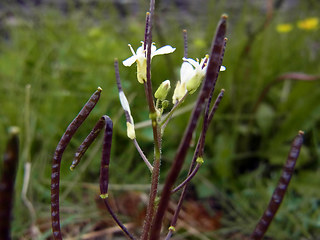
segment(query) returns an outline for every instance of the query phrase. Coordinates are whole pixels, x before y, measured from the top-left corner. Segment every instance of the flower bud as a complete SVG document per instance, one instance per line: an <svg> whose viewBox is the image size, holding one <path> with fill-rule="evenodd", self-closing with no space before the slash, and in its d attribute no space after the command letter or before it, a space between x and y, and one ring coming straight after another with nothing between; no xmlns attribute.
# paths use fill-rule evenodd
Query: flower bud
<svg viewBox="0 0 320 240"><path fill-rule="evenodd" d="M173 98L172 96L173 104L175 104L182 99L186 93L186 88L185 83L180 83L182 82L178 81L176 87L174 91Z"/></svg>
<svg viewBox="0 0 320 240"><path fill-rule="evenodd" d="M168 93L171 87L170 85L170 81L168 80L166 80L162 82L159 87L155 93L155 98L156 98L162 101L165 100Z"/></svg>
<svg viewBox="0 0 320 240"><path fill-rule="evenodd" d="M135 132L134 125L129 122L126 122L127 128L127 135L131 140L132 138L132 140L136 138Z"/></svg>
<svg viewBox="0 0 320 240"><path fill-rule="evenodd" d="M162 108L165 109L169 106L169 101L168 100L164 100L163 102L162 100Z"/></svg>

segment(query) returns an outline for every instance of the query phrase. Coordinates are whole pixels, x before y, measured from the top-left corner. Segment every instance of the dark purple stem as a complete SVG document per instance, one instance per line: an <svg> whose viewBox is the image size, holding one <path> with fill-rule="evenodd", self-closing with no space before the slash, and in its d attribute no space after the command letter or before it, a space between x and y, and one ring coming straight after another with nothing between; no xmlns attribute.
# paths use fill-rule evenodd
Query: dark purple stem
<svg viewBox="0 0 320 240"><path fill-rule="evenodd" d="M210 97L210 92L214 89L218 75L221 61L222 53L226 31L226 22L227 16L223 15L218 25L217 31L214 39L205 79L202 85L202 88L193 111L187 127L179 147L173 163L169 173L166 179L159 204L151 230L150 239L154 240L158 240L160 238L160 234L162 222L165 213L167 209L170 198L172 188L180 172L186 156L193 133L196 127L197 123L202 111L204 103Z"/></svg>
<svg viewBox="0 0 320 240"><path fill-rule="evenodd" d="M298 157L300 152L301 147L303 143L303 137L304 133L300 130L298 134L295 138L292 143L290 151L286 162L283 168L281 176L276 188L272 196L268 206L266 210L256 226L255 230L253 232L250 237L250 240L258 240L262 239L274 217L277 211L281 204L292 176L294 172L294 168Z"/></svg>
<svg viewBox="0 0 320 240"><path fill-rule="evenodd" d="M178 191L191 181L192 179L198 171L201 165L201 164L198 163L193 169L191 173L189 174L188 175L186 179L171 191L172 194Z"/></svg>
<svg viewBox="0 0 320 240"><path fill-rule="evenodd" d="M19 158L19 143L18 130L15 126L10 133L10 137L8 141L4 156L4 160L2 168L2 174L0 182L0 239L7 240L11 240L11 230L12 210L14 203L14 188Z"/></svg>
<svg viewBox="0 0 320 240"><path fill-rule="evenodd" d="M61 162L62 156L64 152L72 137L83 122L88 116L99 100L102 89L98 88L96 92L92 95L88 101L84 106L76 117L70 124L61 138L59 142L55 151L52 164L51 187L51 215L52 227L53 235L54 239L61 240L62 238L60 226L59 196L60 172Z"/></svg>

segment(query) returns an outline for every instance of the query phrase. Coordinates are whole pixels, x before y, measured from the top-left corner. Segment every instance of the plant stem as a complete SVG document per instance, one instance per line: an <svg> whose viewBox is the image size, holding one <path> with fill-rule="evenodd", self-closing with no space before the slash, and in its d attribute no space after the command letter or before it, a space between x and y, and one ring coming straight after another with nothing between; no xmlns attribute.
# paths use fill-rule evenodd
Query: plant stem
<svg viewBox="0 0 320 240"><path fill-rule="evenodd" d="M154 10L155 0L150 0L150 14L148 18L147 17L146 27L145 42L147 53L146 59L147 63L146 82L144 83L145 91L146 96L149 108L149 115L151 119L152 123L153 134L154 144L154 158L153 169L151 179L151 186L148 203L146 217L144 223L141 239L143 240L147 240L149 236L150 228L151 230L155 207L155 200L157 195L159 179L160 170L161 152L161 130L158 124L157 119L157 115L154 103L152 88L151 77L151 57L152 35L152 23L154 14Z"/></svg>
<svg viewBox="0 0 320 240"><path fill-rule="evenodd" d="M75 154L74 159L71 166L70 165L70 170L73 171L75 167L79 164L82 157L85 153L89 147L97 137L100 132L103 128L105 124L105 120L104 117L101 117L96 124L89 134L81 144L77 150Z"/></svg>

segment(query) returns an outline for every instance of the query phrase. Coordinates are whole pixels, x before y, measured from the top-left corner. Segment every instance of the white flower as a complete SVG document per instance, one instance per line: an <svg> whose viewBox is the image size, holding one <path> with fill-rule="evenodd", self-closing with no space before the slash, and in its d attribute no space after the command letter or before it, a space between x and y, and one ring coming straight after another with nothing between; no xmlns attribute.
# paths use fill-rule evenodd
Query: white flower
<svg viewBox="0 0 320 240"><path fill-rule="evenodd" d="M190 58L183 58L186 64L185 64L183 69L181 69L181 81L185 81L186 83L186 88L189 93L192 94L195 92L201 83L206 73L207 66L207 62L210 56L206 55L205 58L202 58L200 63L199 64L199 59L195 59L198 61L196 61Z"/></svg>
<svg viewBox="0 0 320 240"><path fill-rule="evenodd" d="M127 59L123 61L123 65L129 67L127 66L131 66L135 61L137 64L137 78L139 82L143 84L146 80L146 67L147 69L146 59L147 53L146 55L146 50L144 50L144 42L141 42L142 46L139 47L136 52L135 52L130 44L128 44L129 47L133 55ZM174 48L169 45L164 46L158 49L157 50L154 44L152 44L151 49L151 60L154 56L159 55L168 54L174 52L176 48Z"/></svg>
<svg viewBox="0 0 320 240"><path fill-rule="evenodd" d="M188 92L188 93L192 94L197 90L206 74L207 67L207 63L209 59L209 55L204 56L199 63L199 59L183 58L183 63L180 70L180 81L178 81L173 95L173 104L177 103L176 102L181 100L184 95ZM221 66L220 71L225 71L226 68L223 66Z"/></svg>

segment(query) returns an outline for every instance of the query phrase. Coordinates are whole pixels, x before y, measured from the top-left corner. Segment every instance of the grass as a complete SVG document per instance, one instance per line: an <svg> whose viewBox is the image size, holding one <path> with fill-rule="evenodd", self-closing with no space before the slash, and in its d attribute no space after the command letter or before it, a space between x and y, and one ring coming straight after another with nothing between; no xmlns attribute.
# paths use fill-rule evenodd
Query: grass
<svg viewBox="0 0 320 240"><path fill-rule="evenodd" d="M229 13L228 43L224 61L227 71L220 76L217 89L225 88L226 93L207 137L206 160L194 182L198 198L203 200L216 196L224 209L223 228L213 235L217 238L236 232L250 233L266 205L275 185L288 152L291 140L300 129L306 132L305 141L298 163L296 172L284 202L268 233L273 239L315 239L320 223L318 183L320 156L319 144L320 94L319 81L297 81L287 80L273 86L254 112L254 107L265 87L280 75L289 72L301 72L312 75L319 75L320 64L318 43L319 29L308 31L294 27L290 33L277 33L276 26L287 21L295 24L298 20L317 15L320 8L318 1L310 1L295 7L292 14L281 9L274 12L274 18L260 31L256 30L263 26L264 16L259 7L248 4L241 6L231 6L225 1L211 1L206 8L201 6L185 15L175 6L169 5L167 13L161 12L163 4L159 4L157 27L154 36L158 47L169 44L177 48L174 54L153 60L152 78L154 82L154 88L165 79L177 80L183 52L181 25L188 29L190 58L203 57L209 49L216 22L223 12ZM50 164L55 147L68 124L98 85L104 89L99 104L72 141L65 154L62 167L62 223L70 227L87 225L69 234L74 237L91 231L105 218L103 209L97 211L95 198L98 191L101 140L97 141L87 154L80 168L70 174L69 167L74 151L99 117L106 113L113 119L115 126L111 165L111 182L119 184L146 184L150 181L148 171L141 162L135 150L126 137L125 123L117 93L112 60L116 57L121 61L130 56L128 42L136 49L143 35L144 9L135 15L120 16L115 7L109 3L101 3L95 8L84 4L79 8L71 8L66 14L55 8L31 8L31 17L23 16L20 7L7 6L5 10L14 12L12 17L6 17L1 29L8 37L1 37L0 48L0 130L0 153L4 152L7 127L15 125L21 128L21 155L16 186L16 199L13 237L23 239L30 225L29 215L20 198L23 174L23 162L32 161L32 174L28 195L36 210L38 224L41 228L43 239L50 234L49 218L50 188ZM135 69L120 66L120 73L136 122L146 120L147 114L145 99L140 97L143 91L135 80ZM162 179L170 163L190 112L175 118L166 130L163 145ZM148 157L152 156L151 129L145 128L137 131L137 136ZM26 87L30 85L30 100L26 99ZM192 104L192 97L184 105ZM230 204L224 208L223 200Z"/></svg>

